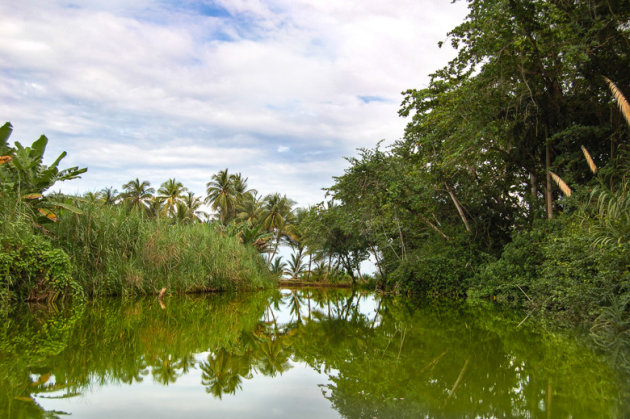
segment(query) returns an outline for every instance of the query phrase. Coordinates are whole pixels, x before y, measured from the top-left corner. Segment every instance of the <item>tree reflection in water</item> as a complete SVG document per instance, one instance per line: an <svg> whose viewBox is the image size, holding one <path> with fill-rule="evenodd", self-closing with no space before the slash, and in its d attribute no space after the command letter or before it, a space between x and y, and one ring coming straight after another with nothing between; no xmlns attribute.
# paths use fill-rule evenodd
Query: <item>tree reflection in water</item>
<svg viewBox="0 0 630 419"><path fill-rule="evenodd" d="M302 365L324 374L320 388L337 413L347 417L490 416L611 416L621 416L627 411L620 379L608 365L573 338L531 327L515 327L521 319L488 306L441 304L416 305L407 299L383 297L359 291L328 289L303 289L245 294L171 298L163 311L153 299L130 302L114 300L73 307L19 308L3 321L0 338L0 417L43 417L48 414L38 405L36 397L72 397L90 388L113 383L140 383L149 375L156 384L172 385L182 376L198 369L205 392L219 399L244 391L244 383L258 376L279 377L296 365Z"/></svg>

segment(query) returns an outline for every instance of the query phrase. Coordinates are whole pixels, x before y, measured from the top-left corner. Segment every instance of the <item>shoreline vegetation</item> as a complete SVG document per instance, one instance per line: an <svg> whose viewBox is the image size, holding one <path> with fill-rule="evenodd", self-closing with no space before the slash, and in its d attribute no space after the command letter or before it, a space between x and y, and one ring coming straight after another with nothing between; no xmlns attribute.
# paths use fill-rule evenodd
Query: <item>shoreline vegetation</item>
<svg viewBox="0 0 630 419"><path fill-rule="evenodd" d="M485 299L525 310L529 317L580 328L603 350L613 354L622 369L630 370L630 107L626 98L630 92L630 5L626 2L568 2L485 0L469 2L470 15L448 35L458 55L446 66L432 74L428 88L406 90L399 114L409 120L403 137L390 146L361 149L327 191L327 201L307 208L294 208L296 203L281 193L260 196L241 174L222 170L210 177L205 197L196 196L175 179L169 179L155 191L148 182L135 179L122 186L122 193L112 188L76 197L47 192L58 182L76 179L88 169L58 169L65 152L50 167L42 164L47 139L43 136L30 146L9 146L10 123L0 128L0 302L4 305L14 301L156 293L165 286L169 292L254 289L274 286L280 278L304 282L347 283L424 298ZM369 257L377 271L367 276L359 267ZM293 253L287 262L278 256L279 246L289 246ZM211 216L202 212L203 202L214 212Z"/></svg>
<svg viewBox="0 0 630 419"><path fill-rule="evenodd" d="M256 190L248 188L247 181L240 173L230 174L227 168L213 175L207 185L207 195L203 198L195 195L175 179L166 180L156 191L147 181L135 179L123 185L120 193L112 187L75 196L48 191L58 182L76 179L88 170L75 167L61 170L58 166L65 156L65 151L49 167L43 164L48 139L43 135L29 147L15 141L14 146L8 145L13 126L7 122L0 129L0 218L0 305L6 309L10 304L25 301L53 301L70 298L77 301L108 296L156 295L221 291L240 291L274 287L279 279L288 277L316 284L338 284L342 287L356 284L356 277L352 269L345 271L339 259L332 254L308 253L308 274L302 224L306 211L294 208L294 201L277 193L261 197ZM286 264L277 253L281 245L290 245L295 252ZM203 211L204 203L215 212L213 217Z"/></svg>

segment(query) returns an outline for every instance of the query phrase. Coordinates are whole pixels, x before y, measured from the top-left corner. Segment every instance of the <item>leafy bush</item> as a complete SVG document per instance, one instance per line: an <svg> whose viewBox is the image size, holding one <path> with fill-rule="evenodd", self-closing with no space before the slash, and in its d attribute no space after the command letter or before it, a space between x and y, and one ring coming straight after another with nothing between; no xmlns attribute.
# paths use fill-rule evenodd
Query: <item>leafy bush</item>
<svg viewBox="0 0 630 419"><path fill-rule="evenodd" d="M69 295L82 296L81 289L71 276L72 269L69 257L64 251L53 247L47 238L34 234L25 228L20 235L0 235L0 298L6 302L13 300L54 300L61 296Z"/></svg>
<svg viewBox="0 0 630 419"><path fill-rule="evenodd" d="M596 238L600 233L599 221L594 218L586 217L584 213L558 217L552 222L540 223L531 230L515 234L513 241L505 247L500 259L487 265L481 273L472 281L469 296L495 298L501 301L509 301L516 305L539 311L554 319L576 324L590 325L608 307L615 301L623 300L630 289L630 246L625 242L609 241L598 245Z"/></svg>
<svg viewBox="0 0 630 419"><path fill-rule="evenodd" d="M452 242L436 241L427 242L422 248L409 252L406 257L388 277L388 284L403 292L438 297L448 297L461 298L466 294L466 279L471 275L472 267L475 263L474 258L467 242L463 240L456 240Z"/></svg>
<svg viewBox="0 0 630 419"><path fill-rule="evenodd" d="M514 302L521 304L532 282L540 276L541 267L545 259L544 244L550 231L554 230L554 224L544 221L535 225L532 229L514 233L512 241L506 245L500 258L486 265L482 269L469 283L470 288L469 297L493 297L505 302Z"/></svg>

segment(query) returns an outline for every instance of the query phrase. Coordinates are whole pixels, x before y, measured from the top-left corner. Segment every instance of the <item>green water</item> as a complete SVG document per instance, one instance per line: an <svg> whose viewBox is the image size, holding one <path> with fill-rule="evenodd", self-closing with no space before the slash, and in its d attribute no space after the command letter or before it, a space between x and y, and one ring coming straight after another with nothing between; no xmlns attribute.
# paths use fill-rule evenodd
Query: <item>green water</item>
<svg viewBox="0 0 630 419"><path fill-rule="evenodd" d="M626 412L622 399L628 396L616 371L574 337L549 333L528 324L518 327L522 315L499 311L491 306L435 304L418 305L407 300L351 291L303 289L232 295L167 297L162 308L156 298L131 301L106 300L75 307L21 307L4 319L0 337L0 417L16 418L29 417L184 417L352 417L378 418L397 417L622 417Z"/></svg>

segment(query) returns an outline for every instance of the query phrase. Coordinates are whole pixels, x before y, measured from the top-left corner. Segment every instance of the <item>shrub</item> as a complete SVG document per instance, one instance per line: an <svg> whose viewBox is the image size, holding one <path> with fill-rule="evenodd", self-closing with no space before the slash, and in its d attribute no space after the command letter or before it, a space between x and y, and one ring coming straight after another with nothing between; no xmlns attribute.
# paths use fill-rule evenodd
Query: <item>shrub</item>
<svg viewBox="0 0 630 419"><path fill-rule="evenodd" d="M45 300L52 301L61 296L72 295L78 296L82 295L81 289L71 276L71 265L69 256L61 249L53 248L49 240L24 229L20 235L0 235L0 297L6 302L13 300Z"/></svg>

